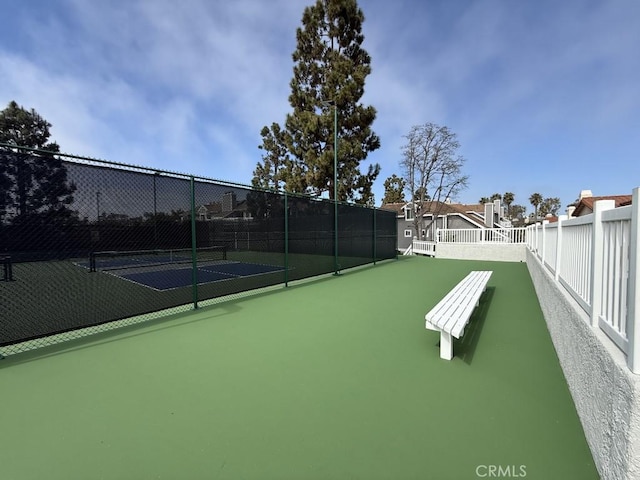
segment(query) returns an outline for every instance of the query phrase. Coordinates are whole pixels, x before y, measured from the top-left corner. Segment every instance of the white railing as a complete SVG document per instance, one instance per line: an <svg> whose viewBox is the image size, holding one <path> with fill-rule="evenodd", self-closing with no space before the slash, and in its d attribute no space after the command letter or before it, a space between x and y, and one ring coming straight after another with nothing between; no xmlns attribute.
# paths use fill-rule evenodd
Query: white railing
<svg viewBox="0 0 640 480"><path fill-rule="evenodd" d="M548 270L553 273L556 279L588 314L592 327L600 329L607 334L620 350L626 354L629 367L634 373L640 373L640 320L636 306L640 298L640 274L638 266L638 252L640 232L640 187L633 190L632 205L616 208L613 200L596 201L593 214L571 219L561 216L558 222L553 224L546 222L527 227L527 246Z"/></svg>
<svg viewBox="0 0 640 480"><path fill-rule="evenodd" d="M436 243L427 241L417 240L413 239L413 253L428 255L435 256Z"/></svg>
<svg viewBox="0 0 640 480"><path fill-rule="evenodd" d="M556 258L557 240L558 231L557 227L558 223L552 224L547 224L547 228L544 235L545 241L545 246L542 259L547 267L554 273L557 267L555 263Z"/></svg>
<svg viewBox="0 0 640 480"><path fill-rule="evenodd" d="M558 265L556 278L582 306L587 312L590 308L591 296L591 290L593 226L591 217L586 216L569 220L560 219L557 228L561 230L562 241L561 245L556 247L556 258L552 261L554 266ZM558 248L560 252L560 258L558 258ZM543 230L543 239L545 238Z"/></svg>
<svg viewBox="0 0 640 480"><path fill-rule="evenodd" d="M437 229L436 234L436 239L438 243L464 243L468 244L487 243L512 243L521 244L526 242L527 228L477 228L475 229Z"/></svg>
<svg viewBox="0 0 640 480"><path fill-rule="evenodd" d="M618 345L623 351L628 352L627 319L627 313L630 261L631 256L630 250L632 206L630 206L602 212L603 254L601 282L596 286L600 289L599 296L601 300L597 314L598 324ZM635 247L637 254L637 243Z"/></svg>

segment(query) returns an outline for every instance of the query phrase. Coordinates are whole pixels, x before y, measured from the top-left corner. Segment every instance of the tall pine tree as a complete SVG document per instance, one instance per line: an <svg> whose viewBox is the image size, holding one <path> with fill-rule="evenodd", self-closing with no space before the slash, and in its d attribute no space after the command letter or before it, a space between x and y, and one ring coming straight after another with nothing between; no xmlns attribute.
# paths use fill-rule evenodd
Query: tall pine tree
<svg viewBox="0 0 640 480"><path fill-rule="evenodd" d="M263 144L259 147L264 151L262 164L258 164L254 174L253 185L277 189L283 187L288 191L320 195L327 193L332 200L334 196L334 122L337 113L338 154L338 200L370 204L373 198L372 186L380 171L379 164L369 165L365 173L361 173L360 166L369 153L379 148L380 140L371 128L376 116L375 108L359 103L364 91L365 79L371 72L371 58L362 47L363 40L362 27L364 16L356 0L317 0L316 4L306 8L302 18L302 27L297 29L297 47L293 55L294 65L289 101L294 111L287 115L283 129L276 123L262 129Z"/></svg>
<svg viewBox="0 0 640 480"><path fill-rule="evenodd" d="M385 192L382 204L400 203L405 201L404 196L404 191L406 187L406 181L395 174L385 180L384 184Z"/></svg>

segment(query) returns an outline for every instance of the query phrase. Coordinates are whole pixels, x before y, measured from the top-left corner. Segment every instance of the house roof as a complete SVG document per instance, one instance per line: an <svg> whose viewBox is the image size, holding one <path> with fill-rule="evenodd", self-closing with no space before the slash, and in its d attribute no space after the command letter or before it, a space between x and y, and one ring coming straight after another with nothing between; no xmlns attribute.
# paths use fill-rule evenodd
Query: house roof
<svg viewBox="0 0 640 480"><path fill-rule="evenodd" d="M484 214L485 209L484 208L484 204L457 204L458 206L466 212L475 212L477 213Z"/></svg>
<svg viewBox="0 0 640 480"><path fill-rule="evenodd" d="M484 205L480 204L462 204L448 203L435 201L425 202L423 210L423 215L433 214L442 215L449 215L453 214L462 216L472 223L478 225L478 218L474 214L478 214L484 219ZM395 212L398 217L404 216L404 208L409 202L404 202L400 203L394 203L384 204L379 208Z"/></svg>
<svg viewBox="0 0 640 480"><path fill-rule="evenodd" d="M425 213L439 212L440 214L453 213L469 213L474 212L484 214L484 205L480 204L466 204L448 203L436 201L425 202ZM393 211L400 215L404 215L403 210L406 205L411 202L401 202L399 203L392 203L384 204L379 208L386 210Z"/></svg>
<svg viewBox="0 0 640 480"><path fill-rule="evenodd" d="M403 215L403 211L402 213L403 207L408 203L406 202L402 202L400 203L392 203L382 204L380 208L381 209L395 212L398 215Z"/></svg>
<svg viewBox="0 0 640 480"><path fill-rule="evenodd" d="M201 209L205 208L207 212L211 214L214 214L222 212L222 206L220 202L210 202L212 203L202 205L198 208Z"/></svg>
<svg viewBox="0 0 640 480"><path fill-rule="evenodd" d="M198 208L198 212L206 211L210 218L224 218L231 217L239 212L243 212L243 213L248 211L248 204L245 199L236 204L233 210L223 210L223 205L219 202L211 202L207 204L200 205Z"/></svg>
<svg viewBox="0 0 640 480"><path fill-rule="evenodd" d="M432 202L426 202L426 206L425 213L430 213L449 214L451 213L466 214L467 210L465 209L466 205L449 203L434 201Z"/></svg>
<svg viewBox="0 0 640 480"><path fill-rule="evenodd" d="M612 195L610 196L599 196L583 197L576 203L574 213L573 211L573 216L578 216L590 213L593 211L594 205L595 202L601 200L615 200L615 208L622 206L631 205L632 201L632 195Z"/></svg>

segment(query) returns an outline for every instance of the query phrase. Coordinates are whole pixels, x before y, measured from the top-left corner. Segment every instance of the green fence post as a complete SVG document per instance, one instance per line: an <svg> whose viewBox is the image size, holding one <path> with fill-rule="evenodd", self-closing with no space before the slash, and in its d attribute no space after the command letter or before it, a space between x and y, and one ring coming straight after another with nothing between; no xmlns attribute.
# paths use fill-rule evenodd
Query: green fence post
<svg viewBox="0 0 640 480"><path fill-rule="evenodd" d="M376 265L377 255L377 234L376 215L376 210L377 209L373 208L373 264Z"/></svg>
<svg viewBox="0 0 640 480"><path fill-rule="evenodd" d="M193 301L194 309L198 309L198 290L197 257L196 221L195 214L196 216L195 197L195 180L193 176L190 177L191 193L191 225L192 247L192 283Z"/></svg>
<svg viewBox="0 0 640 480"><path fill-rule="evenodd" d="M284 193L284 245L285 259L284 263L285 271L285 287L288 287L288 281L289 273L288 275L289 265L289 253L288 249L289 245L288 218L288 198L286 190Z"/></svg>
<svg viewBox="0 0 640 480"><path fill-rule="evenodd" d="M339 275L339 271L340 267L339 262L339 253L338 246L339 242L338 223L338 170L337 172L338 164L338 123L337 102L333 99L334 113L334 166L333 170L334 176L334 240L334 275Z"/></svg>
<svg viewBox="0 0 640 480"><path fill-rule="evenodd" d="M334 275L336 276L340 274L339 257L339 248L338 219L338 203L337 199L334 199Z"/></svg>

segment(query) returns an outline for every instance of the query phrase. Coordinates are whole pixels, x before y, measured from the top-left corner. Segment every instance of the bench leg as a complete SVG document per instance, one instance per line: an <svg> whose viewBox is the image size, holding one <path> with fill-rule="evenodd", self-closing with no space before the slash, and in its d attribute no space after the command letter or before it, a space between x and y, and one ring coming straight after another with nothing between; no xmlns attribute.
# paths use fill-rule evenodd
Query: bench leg
<svg viewBox="0 0 640 480"><path fill-rule="evenodd" d="M441 331L440 342L440 358L447 360L451 360L453 356L453 339L452 335L446 332Z"/></svg>

